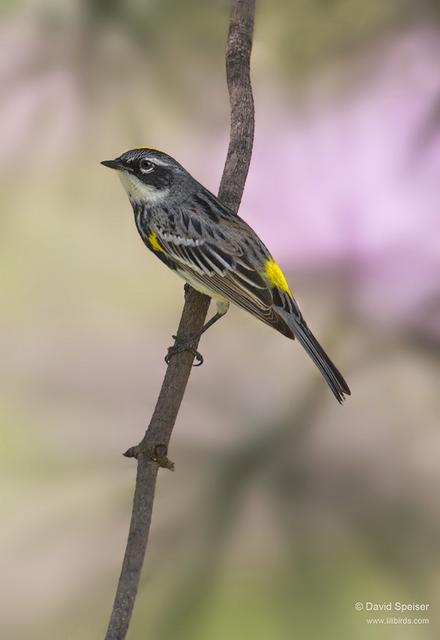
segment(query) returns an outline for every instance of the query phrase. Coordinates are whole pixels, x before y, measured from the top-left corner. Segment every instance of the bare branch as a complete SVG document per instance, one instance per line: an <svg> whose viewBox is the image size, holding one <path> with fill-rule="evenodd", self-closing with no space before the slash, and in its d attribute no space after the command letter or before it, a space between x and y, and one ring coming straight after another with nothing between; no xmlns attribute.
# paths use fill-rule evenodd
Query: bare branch
<svg viewBox="0 0 440 640"><path fill-rule="evenodd" d="M124 455L137 458L137 474L130 528L120 577L105 640L123 640L126 636L135 600L148 541L157 475L159 467L174 468L167 456L168 445L190 374L194 356L185 350L173 357L168 365L156 406L145 436L137 447L130 448ZM232 0L230 23L226 49L226 71L231 110L230 140L227 157L219 191L219 198L236 212L239 207L249 167L252 152L254 129L254 109L250 76L250 58L252 45L255 9L255 0ZM196 334L202 328L211 299L189 288L185 292L185 303L178 329L177 337L185 337Z"/></svg>

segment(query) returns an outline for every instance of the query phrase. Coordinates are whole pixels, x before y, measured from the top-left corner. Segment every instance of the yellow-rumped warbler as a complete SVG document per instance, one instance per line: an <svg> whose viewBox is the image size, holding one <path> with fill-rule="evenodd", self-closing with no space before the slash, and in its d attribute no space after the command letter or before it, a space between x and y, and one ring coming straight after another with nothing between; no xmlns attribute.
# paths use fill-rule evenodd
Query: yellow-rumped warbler
<svg viewBox="0 0 440 640"><path fill-rule="evenodd" d="M151 149L133 149L113 160L101 162L105 166L116 169L133 207L137 229L147 247L167 266L173 270L195 289L215 299L218 311L204 326L200 334L225 314L231 301L291 339L297 338L316 364L339 402L351 393L348 385L309 329L293 296L279 266L252 228L191 176L179 163L167 154Z"/></svg>

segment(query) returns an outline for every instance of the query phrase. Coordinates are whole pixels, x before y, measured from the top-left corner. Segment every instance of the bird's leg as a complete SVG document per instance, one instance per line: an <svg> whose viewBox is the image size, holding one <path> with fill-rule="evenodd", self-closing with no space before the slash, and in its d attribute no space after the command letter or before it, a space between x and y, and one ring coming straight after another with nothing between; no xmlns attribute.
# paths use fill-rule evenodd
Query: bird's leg
<svg viewBox="0 0 440 640"><path fill-rule="evenodd" d="M196 334L192 337L192 340L200 338L200 336L204 333L220 319L224 316L226 312L221 313L217 311L211 319L203 325L202 329Z"/></svg>
<svg viewBox="0 0 440 640"><path fill-rule="evenodd" d="M173 356L184 351L188 351L193 354L197 362L194 366L200 366L203 362L203 356L197 351L193 345L194 341L198 340L202 334L222 317L225 315L227 309L221 312L217 311L211 319L203 325L200 331L195 334L188 339L176 336L172 336L175 341L174 345L168 348L167 354L164 361L168 364Z"/></svg>

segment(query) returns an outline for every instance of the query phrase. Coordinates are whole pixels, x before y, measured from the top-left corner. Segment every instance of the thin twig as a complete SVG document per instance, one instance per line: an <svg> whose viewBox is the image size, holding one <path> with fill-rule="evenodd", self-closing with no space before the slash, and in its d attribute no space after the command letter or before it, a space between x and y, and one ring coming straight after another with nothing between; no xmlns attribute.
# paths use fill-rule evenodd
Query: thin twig
<svg viewBox="0 0 440 640"><path fill-rule="evenodd" d="M144 437L138 446L130 448L124 455L137 458L137 473L130 528L122 567L107 633L106 640L123 640L126 636L136 596L149 536L157 475L160 466L171 469L173 465L167 458L168 445L190 374L194 356L186 350L170 359L152 418ZM219 191L219 198L236 212L239 208L252 154L254 127L254 109L250 76L250 58L252 45L255 9L255 0L232 0L229 30L226 48L226 71L231 110L231 124L229 148ZM178 337L187 337L198 333L203 325L211 299L189 288L185 292L185 303L177 333Z"/></svg>

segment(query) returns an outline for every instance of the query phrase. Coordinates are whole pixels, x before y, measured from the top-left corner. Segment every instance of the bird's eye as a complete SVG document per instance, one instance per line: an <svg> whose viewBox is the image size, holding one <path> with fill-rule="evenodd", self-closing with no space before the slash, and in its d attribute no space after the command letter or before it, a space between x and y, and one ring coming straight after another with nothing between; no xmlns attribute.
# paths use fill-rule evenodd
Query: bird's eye
<svg viewBox="0 0 440 640"><path fill-rule="evenodd" d="M155 170L155 165L150 161L145 159L141 159L143 160L140 160L139 167L142 173L146 174L150 173Z"/></svg>

